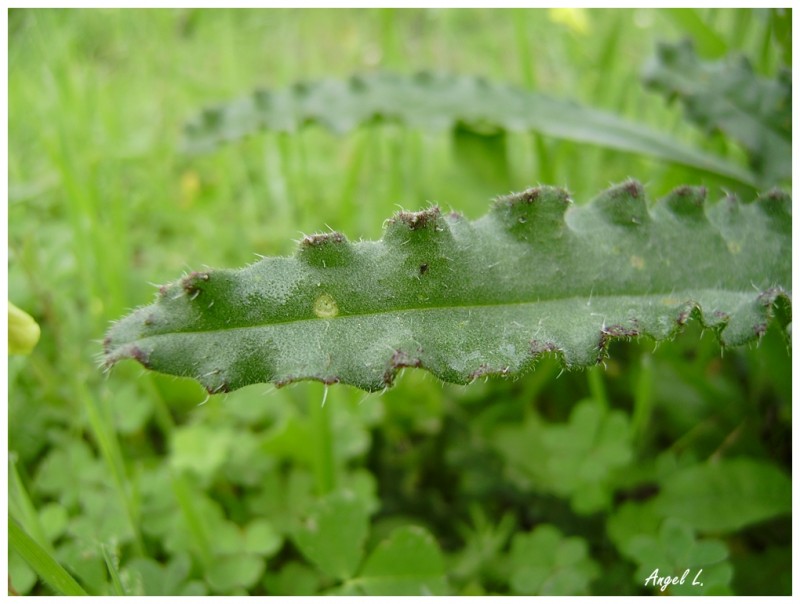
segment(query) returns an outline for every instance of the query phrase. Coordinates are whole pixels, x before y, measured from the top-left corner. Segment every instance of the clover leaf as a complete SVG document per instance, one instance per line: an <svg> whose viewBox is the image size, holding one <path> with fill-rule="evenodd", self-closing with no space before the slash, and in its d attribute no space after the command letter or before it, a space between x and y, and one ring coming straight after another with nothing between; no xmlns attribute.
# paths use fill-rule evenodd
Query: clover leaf
<svg viewBox="0 0 800 604"><path fill-rule="evenodd" d="M589 584L598 574L597 564L590 558L586 541L578 537L564 537L558 529L551 525L541 525L531 532L516 535L513 540L509 562L511 566L510 584L513 592L520 595L584 595L589 593Z"/></svg>

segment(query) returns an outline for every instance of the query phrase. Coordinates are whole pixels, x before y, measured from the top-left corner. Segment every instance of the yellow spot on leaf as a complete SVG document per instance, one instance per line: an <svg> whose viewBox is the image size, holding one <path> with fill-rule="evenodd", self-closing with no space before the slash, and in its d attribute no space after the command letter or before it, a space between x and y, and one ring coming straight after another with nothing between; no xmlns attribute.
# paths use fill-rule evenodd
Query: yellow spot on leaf
<svg viewBox="0 0 800 604"><path fill-rule="evenodd" d="M741 249L741 245L738 242L734 241L729 241L727 245L729 250L731 254L736 254L740 253Z"/></svg>
<svg viewBox="0 0 800 604"><path fill-rule="evenodd" d="M642 270L645 266L645 262L644 259L636 255L632 255L630 259L631 266L638 270Z"/></svg>
<svg viewBox="0 0 800 604"><path fill-rule="evenodd" d="M314 303L314 313L319 318L333 318L337 316L339 311L336 300L330 295L325 292L317 297Z"/></svg>

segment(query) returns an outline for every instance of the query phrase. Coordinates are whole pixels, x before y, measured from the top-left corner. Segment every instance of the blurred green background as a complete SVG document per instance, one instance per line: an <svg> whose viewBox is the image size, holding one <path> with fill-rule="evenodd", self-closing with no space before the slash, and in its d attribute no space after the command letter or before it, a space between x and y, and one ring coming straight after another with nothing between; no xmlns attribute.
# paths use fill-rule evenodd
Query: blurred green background
<svg viewBox="0 0 800 604"><path fill-rule="evenodd" d="M9 298L41 324L41 342L30 356L9 358L9 500L11 516L92 594L297 594L369 591L354 576L380 565L359 565L388 535L407 526L424 528L438 590L449 593L642 594L653 552L665 551L662 567L705 566L713 593L789 593L791 552L787 495L791 438L791 371L787 345L774 327L756 347L724 351L696 326L654 351L651 342L615 343L607 366L561 375L555 360L544 359L534 372L515 381L491 380L466 387L443 386L423 371L409 369L385 395L367 395L344 386L330 387L324 409L321 384L301 384L280 390L264 385L210 398L193 382L146 373L131 362L104 376L97 365L108 322L151 300L157 285L204 266L239 267L263 255L290 255L302 234L334 228L353 238L380 238L382 222L400 207L416 210L435 202L477 218L496 192L459 163L451 133L419 131L399 124L364 125L341 137L313 124L293 134L264 132L195 158L178 153L182 124L203 107L239 97L258 87L285 87L293 82L377 70L411 73L424 69L479 75L619 114L744 166L744 152L725 137L700 132L684 119L682 109L640 85L641 66L657 40L674 41L690 35L704 61L743 52L764 77L791 60L791 17L768 10L10 10L9 15ZM511 190L542 183L567 186L578 204L630 176L643 181L652 200L681 184L705 184L714 200L729 189L750 200L756 191L690 168L529 133L505 136ZM13 550L9 557L10 590L45 595L52 591ZM722 486L710 494L676 490L679 479L702 488L709 460L721 464ZM706 523L710 511L673 505L696 496L718 504L726 521ZM302 535L310 518L332 528L315 545ZM337 574L329 559L342 555L354 569ZM350 546L333 528L353 523Z"/></svg>

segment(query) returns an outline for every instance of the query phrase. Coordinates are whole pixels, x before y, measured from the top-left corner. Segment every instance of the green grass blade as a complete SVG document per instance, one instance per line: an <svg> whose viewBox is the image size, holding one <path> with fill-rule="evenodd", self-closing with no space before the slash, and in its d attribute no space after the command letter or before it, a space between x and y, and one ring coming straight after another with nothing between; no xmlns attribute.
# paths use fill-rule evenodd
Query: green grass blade
<svg viewBox="0 0 800 604"><path fill-rule="evenodd" d="M24 531L16 521L9 516L9 543L12 549L18 553L31 567L41 579L53 588L57 594L69 596L84 596L89 595L71 575L52 556Z"/></svg>
<svg viewBox="0 0 800 604"><path fill-rule="evenodd" d="M691 8L666 9L662 12L667 16L687 35L691 36L696 44L701 55L708 58L717 58L723 56L728 50L728 46L723 38L703 20L698 9Z"/></svg>
<svg viewBox="0 0 800 604"><path fill-rule="evenodd" d="M172 476L172 488L193 540L194 545L205 569L212 567L213 555L211 541L193 500L193 495L190 488L182 474L175 472Z"/></svg>
<svg viewBox="0 0 800 604"><path fill-rule="evenodd" d="M129 481L125 468L125 464L116 433L103 416L94 396L82 382L76 380L75 387L84 402L90 426L99 446L102 455L112 477L118 496L127 516L134 538L134 546L140 555L145 555L145 548L138 519L139 515L134 501L128 490Z"/></svg>
<svg viewBox="0 0 800 604"><path fill-rule="evenodd" d="M20 520L23 527L40 545L48 553L52 554L52 547L46 537L37 512L17 469L16 455L12 452L9 456L9 496L8 500L10 513Z"/></svg>
<svg viewBox="0 0 800 604"><path fill-rule="evenodd" d="M122 596L128 595L123 585L119 572L119 563L115 555L109 551L109 547L105 544L101 544L102 553L112 582L113 595Z"/></svg>

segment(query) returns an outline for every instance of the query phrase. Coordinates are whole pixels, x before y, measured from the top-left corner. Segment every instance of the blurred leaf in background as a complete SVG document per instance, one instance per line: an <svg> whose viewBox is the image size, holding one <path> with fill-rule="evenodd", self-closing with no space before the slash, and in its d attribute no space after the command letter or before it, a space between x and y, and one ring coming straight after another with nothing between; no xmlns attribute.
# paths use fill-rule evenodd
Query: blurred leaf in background
<svg viewBox="0 0 800 604"><path fill-rule="evenodd" d="M757 75L746 58L730 56L721 61L712 63L701 62L696 55L690 39L676 44L659 44L655 56L645 65L644 78L646 85L662 93L670 100L677 99L683 104L688 119L710 134L720 130L747 150L751 166L760 177L760 185L764 187L785 182L791 177L791 107L791 72L785 68L776 77L768 79Z"/></svg>

